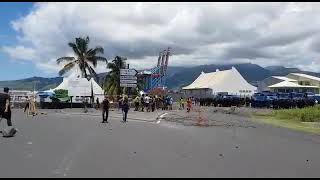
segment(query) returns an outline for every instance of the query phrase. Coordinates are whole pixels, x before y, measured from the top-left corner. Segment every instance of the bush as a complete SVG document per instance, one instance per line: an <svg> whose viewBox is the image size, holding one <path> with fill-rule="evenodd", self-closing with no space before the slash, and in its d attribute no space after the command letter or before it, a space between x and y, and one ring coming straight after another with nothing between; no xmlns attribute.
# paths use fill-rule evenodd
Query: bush
<svg viewBox="0 0 320 180"><path fill-rule="evenodd" d="M292 109L278 110L274 110L272 115L279 119L295 120L303 122L320 122L320 106L313 106L315 107L310 107L299 109Z"/></svg>

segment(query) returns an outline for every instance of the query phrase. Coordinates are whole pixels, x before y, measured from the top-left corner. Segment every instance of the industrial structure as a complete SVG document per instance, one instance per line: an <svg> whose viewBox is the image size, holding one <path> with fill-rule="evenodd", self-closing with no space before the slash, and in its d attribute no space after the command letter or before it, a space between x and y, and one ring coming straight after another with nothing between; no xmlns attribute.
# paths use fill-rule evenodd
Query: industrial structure
<svg viewBox="0 0 320 180"><path fill-rule="evenodd" d="M158 59L157 66L149 70L145 70L141 71L138 75L142 80L144 85L143 89L145 92L149 92L158 88L162 89L166 89L166 79L167 71L169 60L169 56L171 56L171 51L170 53L171 48L169 46L167 49L160 52L159 51L159 55Z"/></svg>

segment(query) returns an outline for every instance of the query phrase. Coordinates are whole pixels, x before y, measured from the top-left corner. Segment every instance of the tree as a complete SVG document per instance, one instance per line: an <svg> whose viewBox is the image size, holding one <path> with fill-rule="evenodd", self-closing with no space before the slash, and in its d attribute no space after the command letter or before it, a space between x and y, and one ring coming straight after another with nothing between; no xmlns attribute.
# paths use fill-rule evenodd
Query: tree
<svg viewBox="0 0 320 180"><path fill-rule="evenodd" d="M105 79L104 88L107 93L111 95L118 95L122 94L123 90L120 86L120 69L124 69L126 65L125 66L125 61L128 58L117 56L112 61L112 63L108 63L108 68L112 70L107 74L107 75Z"/></svg>
<svg viewBox="0 0 320 180"><path fill-rule="evenodd" d="M72 48L74 53L76 57L61 57L56 60L57 64L59 64L63 62L68 62L64 66L59 72L59 76L61 76L72 69L75 65L79 65L78 66L81 71L82 78L89 78L88 73L89 71L89 75L94 77L97 78L97 74L93 68L96 68L97 64L98 61L102 61L107 63L107 59L103 57L98 55L104 53L104 49L100 46L98 46L92 49L92 48L89 49L88 45L90 40L88 36L85 38L75 38L75 40L77 41L68 43L68 45ZM91 66L92 63L93 67Z"/></svg>

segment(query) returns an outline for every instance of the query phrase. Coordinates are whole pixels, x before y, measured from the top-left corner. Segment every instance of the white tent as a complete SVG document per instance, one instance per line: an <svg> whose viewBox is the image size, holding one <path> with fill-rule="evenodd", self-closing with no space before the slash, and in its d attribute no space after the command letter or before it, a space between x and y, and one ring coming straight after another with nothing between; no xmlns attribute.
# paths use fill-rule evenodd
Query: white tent
<svg viewBox="0 0 320 180"><path fill-rule="evenodd" d="M104 93L104 91L92 77L89 81L85 78L81 78L78 71L75 71L67 77L65 77L64 76L63 81L60 85L53 89L53 90L62 89L68 90L68 94L69 96L78 97L76 96L80 97L84 96L87 97L91 97L93 90L93 94L95 98L103 99ZM75 98L76 102L78 98Z"/></svg>
<svg viewBox="0 0 320 180"><path fill-rule="evenodd" d="M222 92L227 92L228 94L239 95L252 95L257 89L256 87L248 83L234 67L231 67L233 68L229 70L219 71L217 68L216 72L206 73L202 72L200 75L194 82L187 86L182 88L184 90L189 91L187 90L194 91L204 89L208 89L212 91L210 95L215 94Z"/></svg>
<svg viewBox="0 0 320 180"><path fill-rule="evenodd" d="M283 82L278 83L267 87L272 88L319 88L316 86L311 86L299 85L299 84L287 81L283 81Z"/></svg>

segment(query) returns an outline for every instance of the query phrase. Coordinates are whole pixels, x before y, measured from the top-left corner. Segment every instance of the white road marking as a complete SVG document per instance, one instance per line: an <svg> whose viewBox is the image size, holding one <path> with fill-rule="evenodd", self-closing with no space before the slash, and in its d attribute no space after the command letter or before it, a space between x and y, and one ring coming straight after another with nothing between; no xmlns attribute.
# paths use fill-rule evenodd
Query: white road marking
<svg viewBox="0 0 320 180"><path fill-rule="evenodd" d="M169 113L165 113L159 116L160 117L158 121L155 123L159 124L161 122L161 118L162 120L164 116L168 114Z"/></svg>

